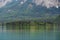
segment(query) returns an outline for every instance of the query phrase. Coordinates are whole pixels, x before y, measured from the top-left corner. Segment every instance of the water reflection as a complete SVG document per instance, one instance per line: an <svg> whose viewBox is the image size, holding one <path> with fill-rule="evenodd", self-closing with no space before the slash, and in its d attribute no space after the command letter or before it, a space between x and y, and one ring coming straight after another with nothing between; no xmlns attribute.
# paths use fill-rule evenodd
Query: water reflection
<svg viewBox="0 0 60 40"><path fill-rule="evenodd" d="M56 24L54 23L46 22L48 23L44 22L36 22L26 21L28 22L22 21L24 22L16 22L6 23L6 30L25 30L36 31L36 30L43 31L43 30L50 31L54 30L55 27L56 29Z"/></svg>
<svg viewBox="0 0 60 40"><path fill-rule="evenodd" d="M59 40L60 38L59 39L60 35L60 31L58 29L58 25L53 23L46 23L40 22L42 23L36 22L26 22L28 23L24 22L14 22L10 23L2 24L1 23L0 28L3 28L1 30L3 31L0 31L0 39L3 40Z"/></svg>

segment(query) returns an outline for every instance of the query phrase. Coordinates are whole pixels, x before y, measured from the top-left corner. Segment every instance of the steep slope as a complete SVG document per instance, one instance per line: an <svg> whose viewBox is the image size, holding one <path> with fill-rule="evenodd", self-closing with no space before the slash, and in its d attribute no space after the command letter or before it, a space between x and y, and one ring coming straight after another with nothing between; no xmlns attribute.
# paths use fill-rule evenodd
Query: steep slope
<svg viewBox="0 0 60 40"><path fill-rule="evenodd" d="M5 6L1 8L0 9L0 22L10 22L14 21L27 20L36 20L49 21L53 21L60 13L59 9L60 11L60 7L58 8L53 7L49 8L46 7L41 5L36 5L36 4L31 1L33 0L28 0L25 2L23 2L25 3L21 5L21 0L16 1L18 2L14 1L9 4L8 4Z"/></svg>

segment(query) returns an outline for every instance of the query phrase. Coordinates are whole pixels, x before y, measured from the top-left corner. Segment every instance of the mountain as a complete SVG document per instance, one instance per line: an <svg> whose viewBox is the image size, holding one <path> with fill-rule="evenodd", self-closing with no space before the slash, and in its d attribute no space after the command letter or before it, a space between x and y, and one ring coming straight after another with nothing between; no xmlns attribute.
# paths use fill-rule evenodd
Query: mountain
<svg viewBox="0 0 60 40"><path fill-rule="evenodd" d="M59 0L35 0L33 1L37 4L35 5L40 5L44 6L48 8L52 7L56 7L56 8L60 7L60 3Z"/></svg>
<svg viewBox="0 0 60 40"><path fill-rule="evenodd" d="M41 5L47 7L48 8L52 7L56 7L56 8L60 7L60 0L0 0L0 7L2 7L10 3L19 2L22 4L26 2L26 1L34 3L37 5Z"/></svg>
<svg viewBox="0 0 60 40"><path fill-rule="evenodd" d="M0 8L5 6L7 4L11 3L13 1L11 0L0 0Z"/></svg>
<svg viewBox="0 0 60 40"><path fill-rule="evenodd" d="M60 25L60 14L59 17L58 15L54 21L56 23Z"/></svg>
<svg viewBox="0 0 60 40"><path fill-rule="evenodd" d="M59 12L60 8L59 6L59 8L53 7L48 8L44 6L40 5L36 5L36 3L33 3L32 0L28 0L24 2L25 1L19 0L17 1L13 0L11 3L7 4L5 4L7 5L1 8L0 9L0 22L10 22L14 21L27 20L25 21L30 20L36 20L49 21L53 21L59 14L60 16L60 10Z"/></svg>

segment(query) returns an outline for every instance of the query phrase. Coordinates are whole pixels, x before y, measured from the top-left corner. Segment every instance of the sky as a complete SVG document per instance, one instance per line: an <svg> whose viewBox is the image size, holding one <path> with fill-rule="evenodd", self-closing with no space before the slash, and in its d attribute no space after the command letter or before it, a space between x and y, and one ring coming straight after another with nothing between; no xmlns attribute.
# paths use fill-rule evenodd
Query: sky
<svg viewBox="0 0 60 40"><path fill-rule="evenodd" d="M43 7L44 6L48 8L53 7L59 8L58 7L60 6L60 2L57 0L31 0L35 3L37 4L35 5L41 5L41 3ZM11 0L7 0L3 1L5 0L0 0L0 8L4 6L9 2L10 3L13 1ZM25 3L27 0L24 0ZM23 4L23 2L20 3ZM17 1L19 0L15 0Z"/></svg>

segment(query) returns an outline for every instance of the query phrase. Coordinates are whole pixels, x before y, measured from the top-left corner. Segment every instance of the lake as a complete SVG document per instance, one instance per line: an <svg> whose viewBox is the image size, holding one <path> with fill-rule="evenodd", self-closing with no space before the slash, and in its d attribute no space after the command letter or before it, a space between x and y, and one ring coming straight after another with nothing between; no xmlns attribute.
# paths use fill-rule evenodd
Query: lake
<svg viewBox="0 0 60 40"><path fill-rule="evenodd" d="M60 25L59 27L55 24L42 23L36 24L38 23L28 23L30 24L24 23L20 24L19 22L15 23L2 24L4 25L1 24L0 27L0 40L60 40Z"/></svg>
<svg viewBox="0 0 60 40"><path fill-rule="evenodd" d="M0 40L60 40L60 32L48 31L49 32L45 31L24 31L26 30L22 31L10 30L6 30L8 31L4 31L0 32Z"/></svg>

